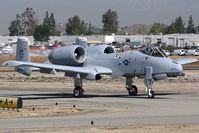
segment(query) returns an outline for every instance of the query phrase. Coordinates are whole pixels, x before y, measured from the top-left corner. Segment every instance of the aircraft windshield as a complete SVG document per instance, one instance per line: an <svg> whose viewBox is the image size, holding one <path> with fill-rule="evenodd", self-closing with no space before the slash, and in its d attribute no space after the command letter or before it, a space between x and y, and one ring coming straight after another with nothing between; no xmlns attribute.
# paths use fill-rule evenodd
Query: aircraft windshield
<svg viewBox="0 0 199 133"><path fill-rule="evenodd" d="M162 48L158 48L161 53L166 57L168 57L168 56Z"/></svg>
<svg viewBox="0 0 199 133"><path fill-rule="evenodd" d="M161 48L157 47L145 47L145 48L140 50L140 52L141 52L148 55L156 57L163 57L161 58L165 57L168 57L166 54Z"/></svg>
<svg viewBox="0 0 199 133"><path fill-rule="evenodd" d="M160 52L158 49L154 49L152 53L152 56L159 57L164 57Z"/></svg>

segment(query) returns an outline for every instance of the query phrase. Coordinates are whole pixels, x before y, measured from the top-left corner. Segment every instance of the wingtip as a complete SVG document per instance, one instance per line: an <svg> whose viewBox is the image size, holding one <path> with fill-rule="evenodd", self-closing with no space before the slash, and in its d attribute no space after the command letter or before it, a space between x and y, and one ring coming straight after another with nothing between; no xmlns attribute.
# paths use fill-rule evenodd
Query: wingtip
<svg viewBox="0 0 199 133"><path fill-rule="evenodd" d="M0 65L2 67L14 67L18 65L16 61L6 61L2 63Z"/></svg>
<svg viewBox="0 0 199 133"><path fill-rule="evenodd" d="M6 67L8 65L7 61L2 63L1 62L0 67Z"/></svg>

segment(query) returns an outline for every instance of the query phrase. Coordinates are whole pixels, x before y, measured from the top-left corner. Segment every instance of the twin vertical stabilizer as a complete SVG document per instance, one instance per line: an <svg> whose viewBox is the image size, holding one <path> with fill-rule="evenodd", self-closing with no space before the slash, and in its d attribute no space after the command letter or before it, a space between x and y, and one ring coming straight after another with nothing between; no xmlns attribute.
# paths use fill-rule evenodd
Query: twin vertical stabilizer
<svg viewBox="0 0 199 133"><path fill-rule="evenodd" d="M76 45L78 45L84 47L86 50L87 46L88 48L87 39L83 37L78 37L77 39L76 37L75 44Z"/></svg>
<svg viewBox="0 0 199 133"><path fill-rule="evenodd" d="M29 62L32 60L30 60L29 45L30 43L27 38L18 38L17 42L16 55L16 60L19 61ZM18 66L14 68L17 70L16 71L27 76L30 76L32 72L31 68L26 66Z"/></svg>

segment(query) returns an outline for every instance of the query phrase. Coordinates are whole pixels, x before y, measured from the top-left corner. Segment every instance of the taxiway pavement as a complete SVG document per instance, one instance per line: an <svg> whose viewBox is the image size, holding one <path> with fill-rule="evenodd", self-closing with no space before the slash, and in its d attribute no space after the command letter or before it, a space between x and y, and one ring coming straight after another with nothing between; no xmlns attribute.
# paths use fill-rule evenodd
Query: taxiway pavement
<svg viewBox="0 0 199 133"><path fill-rule="evenodd" d="M73 115L65 115L50 117L51 116L41 117L35 117L0 119L0 130L6 131L20 129L50 128L78 128L89 127L91 121L94 121L95 126L101 128L122 128L134 126L166 125L199 125L199 93L185 93L181 94L171 93L161 93L157 94L155 99L148 99L146 95L142 94L136 97L127 96L126 93L121 94L115 93L87 94L85 98L76 99L78 98L73 98L71 93L47 92L23 91L1 91L1 96L15 95L20 96L24 99L24 105L48 105L54 107L55 102L59 103L66 107L71 107L75 104L77 108L86 109L91 109L100 110L95 112L85 113Z"/></svg>

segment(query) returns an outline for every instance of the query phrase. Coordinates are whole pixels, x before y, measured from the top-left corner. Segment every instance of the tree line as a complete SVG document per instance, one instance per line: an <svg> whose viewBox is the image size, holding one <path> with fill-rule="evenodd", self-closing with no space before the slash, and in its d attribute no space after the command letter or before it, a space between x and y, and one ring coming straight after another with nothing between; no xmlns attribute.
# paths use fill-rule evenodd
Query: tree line
<svg viewBox="0 0 199 133"><path fill-rule="evenodd" d="M45 42L49 40L49 36L57 36L61 35L61 32L56 28L57 24L53 13L46 12L45 16L42 23L40 23L37 19L36 14L32 8L26 8L26 10L21 14L17 14L15 19L14 20L10 22L9 30L10 32L10 36L34 36L35 41L38 41ZM102 19L103 27L102 29L98 29L90 22L86 22L83 20L77 15L74 16L69 18L65 24L65 31L66 35L83 35L104 34L113 34L111 33L120 34L125 34L125 32L122 32L117 29L119 28L118 13L115 11L111 11L113 10L109 9L103 14L102 15ZM151 29L147 32L143 32L142 34L158 34L162 33L163 34L184 33L196 33L195 28L194 22L192 16L189 17L189 20L187 25L185 28L185 22L183 21L181 15L174 20L173 19L170 25L168 25L157 22L152 25ZM121 28L122 30L126 28Z"/></svg>
<svg viewBox="0 0 199 133"><path fill-rule="evenodd" d="M193 23L193 18L191 15L189 18L187 26L185 28L185 23L182 18L181 16L180 16L176 18L175 21L173 19L170 25L166 25L161 23L154 23L150 31L151 34L161 34L159 33L166 34L173 34L177 33L181 34L186 33L190 34L191 33L196 33L195 27L196 29L194 22Z"/></svg>
<svg viewBox="0 0 199 133"><path fill-rule="evenodd" d="M35 40L35 41L46 42L49 40L49 36L57 36L61 35L61 32L56 29L57 24L53 14L52 12L49 16L48 10L46 13L42 23L40 25L36 17L36 15L33 9L31 8L26 8L26 9L21 15L17 14L15 19L14 20L10 22L9 30L10 34L10 36L33 36ZM90 23L88 23L83 20L77 15L74 16L69 18L67 22L65 24L65 31L67 35L83 35L100 34L104 34L117 33L119 23L118 18L117 12L113 11L109 9L109 10L102 15L103 30L97 30L97 28Z"/></svg>

